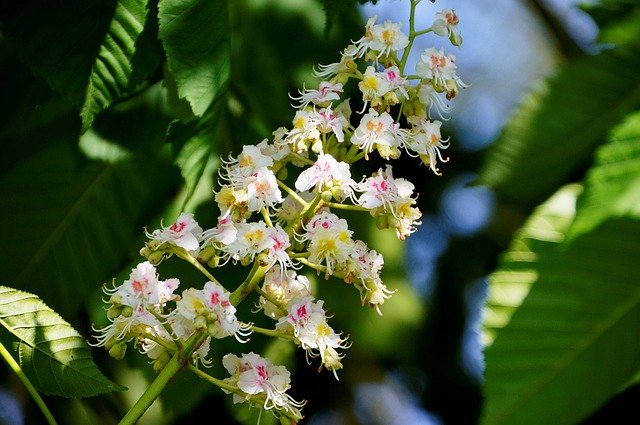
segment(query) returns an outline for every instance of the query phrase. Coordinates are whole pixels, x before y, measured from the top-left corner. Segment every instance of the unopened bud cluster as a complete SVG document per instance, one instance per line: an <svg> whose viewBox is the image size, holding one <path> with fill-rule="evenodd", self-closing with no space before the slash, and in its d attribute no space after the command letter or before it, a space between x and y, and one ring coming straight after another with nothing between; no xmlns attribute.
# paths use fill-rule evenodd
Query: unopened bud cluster
<svg viewBox="0 0 640 425"><path fill-rule="evenodd" d="M371 215L380 229L392 229L403 240L419 227L421 216L412 182L394 176L391 163L355 180L350 166L375 154L388 161L406 154L418 158L437 175L439 162L446 162L441 152L449 146L440 133L441 122L430 117L433 110L441 117L451 111L446 101L452 99L465 84L456 74L455 56L430 48L423 51L413 73L405 73L405 64L416 36L430 32L447 37L457 47L462 40L457 28L458 18L452 10L443 10L428 29L403 33L401 23L377 23L376 16L368 20L362 37L345 48L338 62L319 66L317 88L305 88L293 97L296 110L290 126L276 129L271 139L244 146L239 154L223 160L215 199L220 211L215 228L203 229L191 213L183 212L172 225L146 233L149 240L140 251L146 261L139 264L123 284L106 290L110 325L97 331L97 341L115 358L122 358L130 341L151 360L158 371L196 333L202 334L202 341L189 355L195 365L210 365L209 349L214 340L232 335L242 344L253 332L290 340L337 377L342 365L341 360L350 343L330 326L323 301L315 298L302 268L310 269L325 278L336 277L358 289L363 305L372 306L377 312L394 291L387 288L380 277L384 262L382 255L357 238L339 213L342 208ZM229 354L221 360L231 376L221 381L223 390L233 394L235 402L248 402L295 422L302 418L300 408L304 405L285 393L290 387L289 371L254 353ZM208 278L200 290L190 286L179 294L175 293L181 282L175 278L160 280L155 265L174 255L191 263ZM263 329L236 318L236 305L253 292L258 293L257 309L275 321L272 329ZM252 266L244 282L218 282L211 272L220 267L239 265ZM352 112L353 100L343 98L348 83L358 86L360 111Z"/></svg>

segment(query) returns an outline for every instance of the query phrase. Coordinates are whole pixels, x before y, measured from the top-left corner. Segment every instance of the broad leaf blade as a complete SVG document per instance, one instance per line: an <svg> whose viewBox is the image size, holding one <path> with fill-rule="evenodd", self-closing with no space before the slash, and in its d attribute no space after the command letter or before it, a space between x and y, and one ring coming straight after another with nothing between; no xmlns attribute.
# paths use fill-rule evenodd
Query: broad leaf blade
<svg viewBox="0 0 640 425"><path fill-rule="evenodd" d="M168 160L160 158L138 158L113 164L95 162L83 163L77 160L77 153L65 146L52 146L17 166L0 180L0 197L3 201L3 207L0 211L0 231L6 236L0 254L5 259L0 274L2 280L14 282L16 288L36 293L51 307L67 317L72 317L91 292L110 279L123 260L139 249L135 244L142 237L144 224L168 190L178 183L177 175Z"/></svg>
<svg viewBox="0 0 640 425"><path fill-rule="evenodd" d="M556 76L548 80L525 98L494 145L489 149L487 158L480 173L479 183L491 186L506 197L524 204L535 204L551 194L553 190L565 183L568 177L586 163L592 150L603 138L612 125L640 102L640 55L635 51L614 50L573 62L566 67Z"/></svg>
<svg viewBox="0 0 640 425"><path fill-rule="evenodd" d="M136 51L136 43L144 28L147 10L144 0L120 0L116 6L113 18L92 66L85 99L81 111L83 126L82 130L85 131L91 126L96 115L125 93L129 86L129 81L133 71L132 59Z"/></svg>
<svg viewBox="0 0 640 425"><path fill-rule="evenodd" d="M219 138L219 131L218 126L224 109L222 100L218 100L202 118L186 123L179 121L174 121L171 125L168 132L167 141L171 143L176 154L175 162L180 170L185 182L185 197L183 205L190 200L205 170Z"/></svg>
<svg viewBox="0 0 640 425"><path fill-rule="evenodd" d="M76 104L80 104L84 98L92 66L114 14L116 2L109 0L69 0L61 2L5 2L0 8L0 21L2 25L3 35L9 43L29 65L33 73L43 77L53 89L64 94Z"/></svg>
<svg viewBox="0 0 640 425"><path fill-rule="evenodd" d="M165 49L168 66L176 82L179 96L188 101L194 114L199 117L203 115L221 93L225 90L229 76L230 56L229 34L230 30L226 0L159 0L159 37Z"/></svg>
<svg viewBox="0 0 640 425"><path fill-rule="evenodd" d="M584 191L578 201L578 210L576 218L570 231L570 237L573 238L590 231L609 218L624 217L640 218L640 113L636 113L629 116L624 123L614 129L609 142L597 151L597 157L595 165L590 169L584 184Z"/></svg>
<svg viewBox="0 0 640 425"><path fill-rule="evenodd" d="M48 307L35 295L0 285L0 322L5 329L19 339L19 351L20 365L27 376L37 389L43 393L71 397L89 397L108 392L127 390L125 388L112 382L103 375L93 361L90 348L82 336L56 313Z"/></svg>
<svg viewBox="0 0 640 425"><path fill-rule="evenodd" d="M631 381L640 366L640 347L637 343L640 333L640 271L637 267L637 259L640 252L640 240L633 236L640 232L640 221L626 219L610 220L591 232L583 235L567 246L560 245L572 214L571 207L555 226L548 227L561 210L549 210L550 203L534 214L533 220L525 225L525 235L516 239L502 260L498 271L492 275L485 325L496 337L485 351L485 405L483 424L574 424L580 422Z"/></svg>

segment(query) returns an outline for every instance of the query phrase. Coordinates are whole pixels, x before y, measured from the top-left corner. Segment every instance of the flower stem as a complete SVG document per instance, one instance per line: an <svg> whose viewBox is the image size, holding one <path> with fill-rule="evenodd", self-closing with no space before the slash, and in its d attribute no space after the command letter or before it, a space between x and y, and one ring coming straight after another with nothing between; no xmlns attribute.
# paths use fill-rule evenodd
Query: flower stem
<svg viewBox="0 0 640 425"><path fill-rule="evenodd" d="M294 341L296 339L293 335L285 333L282 332L274 329L269 329L258 327L254 325L251 326L252 331L268 336L280 338L285 339L290 341Z"/></svg>
<svg viewBox="0 0 640 425"><path fill-rule="evenodd" d="M30 395L36 403L40 409L47 421L51 425L57 425L57 423L46 405L35 388L11 354L1 342L0 344L0 354L25 387Z"/></svg>
<svg viewBox="0 0 640 425"><path fill-rule="evenodd" d="M363 212L369 212L369 210L361 206L357 205L343 204L331 202L329 202L325 204L331 208L339 209L356 211Z"/></svg>
<svg viewBox="0 0 640 425"><path fill-rule="evenodd" d="M277 180L278 185L290 195L299 203L305 208L308 206L308 203L303 199L294 191L290 188L283 182L281 180Z"/></svg>
<svg viewBox="0 0 640 425"><path fill-rule="evenodd" d="M193 353L202 343L206 338L206 333L200 333L196 332L184 343L184 350L178 351L164 367L157 377L122 419L118 425L132 425L136 424L145 412L158 397L163 390L176 373L180 371L189 361Z"/></svg>
<svg viewBox="0 0 640 425"><path fill-rule="evenodd" d="M243 399L247 395L235 386L229 384L223 380L215 378L210 375L199 369L195 366L191 364L188 365L189 370L195 374L202 379L215 385L222 389L232 393L234 393L243 397Z"/></svg>
<svg viewBox="0 0 640 425"><path fill-rule="evenodd" d="M259 265L259 261L254 261L253 267L244 282L231 294L229 298L232 305L236 306L253 291L268 269L268 267Z"/></svg>
<svg viewBox="0 0 640 425"><path fill-rule="evenodd" d="M202 273L211 281L221 286L220 282L196 259L188 253L175 254L181 258L187 261L195 267Z"/></svg>

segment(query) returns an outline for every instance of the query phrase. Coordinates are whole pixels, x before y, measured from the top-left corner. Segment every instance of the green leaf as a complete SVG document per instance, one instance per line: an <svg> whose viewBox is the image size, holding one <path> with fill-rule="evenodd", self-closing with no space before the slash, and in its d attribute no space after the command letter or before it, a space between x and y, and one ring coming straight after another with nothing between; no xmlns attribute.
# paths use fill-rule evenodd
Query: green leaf
<svg viewBox="0 0 640 425"><path fill-rule="evenodd" d="M102 374L92 359L90 348L82 336L56 313L48 307L35 295L0 285L0 322L5 329L19 339L19 357L21 367L34 386L43 393L68 397L89 397L108 392L127 390L108 379Z"/></svg>
<svg viewBox="0 0 640 425"><path fill-rule="evenodd" d="M112 0L69 0L62 2L5 2L0 8L0 21L2 25L2 32L7 41L29 65L33 73L44 78L53 89L64 94L75 103L79 104L83 101L91 70L116 8L116 2Z"/></svg>
<svg viewBox="0 0 640 425"><path fill-rule="evenodd" d="M146 50L136 45L143 31L147 17L146 0L120 0L116 6L113 18L92 66L84 103L81 109L81 115L83 124L82 131L86 131L92 124L95 117L98 113L105 109L115 100L131 89L130 79L134 71L134 55ZM159 61L148 60L147 64L138 60L136 62L139 66L153 68L159 65ZM155 17L151 16L149 20L153 22ZM143 75L146 72L137 71Z"/></svg>
<svg viewBox="0 0 640 425"><path fill-rule="evenodd" d="M625 217L640 218L640 113L636 112L628 117L624 122L612 131L609 142L598 150L595 165L590 169L584 184L585 189L578 201L578 209L576 218L569 233L572 238L588 232L610 218Z"/></svg>
<svg viewBox="0 0 640 425"><path fill-rule="evenodd" d="M549 195L590 159L590 154L609 129L640 101L640 55L635 51L612 50L571 63L528 95L524 99L494 145L489 148L488 155L480 172L479 183L491 186L504 196L523 204L536 204Z"/></svg>
<svg viewBox="0 0 640 425"><path fill-rule="evenodd" d="M226 89L230 65L229 20L226 0L159 0L159 37L165 49L168 66L176 82L179 96L188 101L194 114L199 117L203 115L215 100Z"/></svg>
<svg viewBox="0 0 640 425"><path fill-rule="evenodd" d="M148 217L155 213L159 202L178 181L175 170L165 158L138 158L113 164L95 162L79 163L76 152L63 144L43 150L28 161L19 164L0 180L0 197L3 201L3 207L0 211L0 232L6 236L0 252L4 260L0 273L1 280L14 282L16 288L36 293L50 306L60 313L70 318L86 300L89 293L108 281L124 259L139 248L137 244L143 234L143 227Z"/></svg>
<svg viewBox="0 0 640 425"><path fill-rule="evenodd" d="M485 408L482 419L483 424L574 424L580 422L628 384L640 367L640 347L637 343L640 333L640 269L636 266L640 251L640 239L630 236L640 233L640 221L627 219L610 220L591 232L576 239L569 245L561 245L571 221L576 189L568 188L558 193L533 214L502 258L498 270L491 275L489 296L485 310L485 328L489 345L485 351Z"/></svg>
<svg viewBox="0 0 640 425"><path fill-rule="evenodd" d="M219 139L219 131L218 127L221 115L224 110L222 101L218 100L202 118L185 123L177 120L172 123L168 132L167 141L172 144L174 151L177 152L175 163L179 168L184 179L186 192L183 206L190 200L203 174L212 154L214 147Z"/></svg>

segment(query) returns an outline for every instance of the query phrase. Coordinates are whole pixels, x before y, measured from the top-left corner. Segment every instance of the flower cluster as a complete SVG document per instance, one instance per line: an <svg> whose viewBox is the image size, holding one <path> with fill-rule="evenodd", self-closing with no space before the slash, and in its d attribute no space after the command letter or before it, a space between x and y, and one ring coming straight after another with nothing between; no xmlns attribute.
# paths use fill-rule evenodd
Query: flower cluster
<svg viewBox="0 0 640 425"><path fill-rule="evenodd" d="M441 136L441 122L430 117L433 109L442 117L452 109L446 104L466 85L456 73L455 56L433 49L424 49L413 73L404 71L415 37L430 32L447 37L458 47L462 40L457 28L458 18L451 9L438 12L431 28L419 31L402 32L402 24L369 18L363 36L343 49L339 62L321 66L315 71L319 81L316 88L303 87L293 98L295 111L290 128L282 127L256 145L244 145L238 155L225 158L219 171L219 187L213 192L219 211L215 227L203 229L190 212L181 213L172 225L145 233L149 240L139 253L147 260L133 269L130 278L118 287L106 290L110 325L98 330L97 343L118 359L124 355L127 343L133 340L159 371L175 353L208 367L211 362L209 350L213 340L233 336L242 344L253 333L286 339L305 351L309 362L319 358L320 366L337 376L350 343L330 326L323 300L316 299L303 269L309 269L327 279L334 276L358 290L363 304L382 314L381 308L394 292L384 285L381 275L384 264L383 256L354 235L346 219L339 216L340 210L359 211L374 218L379 229L392 229L401 241L417 230L422 215L416 204L415 185L395 175L391 163L366 175L354 176L352 164L378 154L384 160L398 159L403 152L419 160L438 175L438 164L447 161L442 152L450 143ZM221 361L231 377L217 381L225 392L232 393L235 402L246 401L294 421L300 420L302 404L287 394L291 379L288 370L252 352L243 355L227 354ZM155 265L174 255L192 264L208 279L200 289L189 287L179 295L174 294L180 283L178 279L159 280ZM236 318L236 306L252 293L257 295L256 307L275 323L270 330ZM216 268L238 264L253 267L242 283L218 282L212 273ZM356 100L343 97L348 83L354 82L361 96ZM186 342L196 335L201 339L185 356Z"/></svg>

